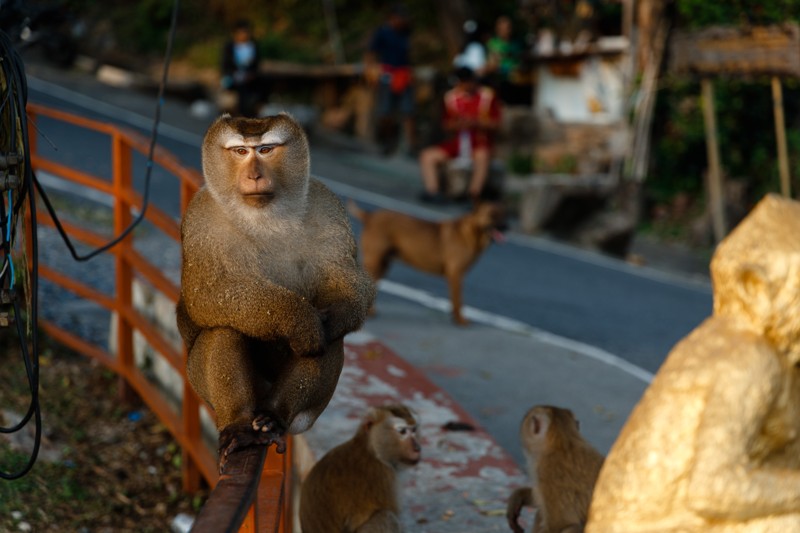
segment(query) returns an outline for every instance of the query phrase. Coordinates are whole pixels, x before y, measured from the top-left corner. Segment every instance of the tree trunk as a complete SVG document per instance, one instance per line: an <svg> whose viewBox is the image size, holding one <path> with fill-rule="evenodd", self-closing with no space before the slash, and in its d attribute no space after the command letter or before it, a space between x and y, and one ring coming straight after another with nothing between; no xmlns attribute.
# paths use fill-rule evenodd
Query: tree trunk
<svg viewBox="0 0 800 533"><path fill-rule="evenodd" d="M439 24L447 51L450 57L454 57L459 52L463 42L463 24L468 18L470 11L468 2L465 0L435 0L436 9L439 20Z"/></svg>

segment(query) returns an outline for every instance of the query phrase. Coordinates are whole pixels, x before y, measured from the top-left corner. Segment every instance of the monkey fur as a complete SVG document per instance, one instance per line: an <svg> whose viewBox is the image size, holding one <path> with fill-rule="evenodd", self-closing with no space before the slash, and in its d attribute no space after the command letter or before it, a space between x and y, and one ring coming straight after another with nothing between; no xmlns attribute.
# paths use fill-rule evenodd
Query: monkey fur
<svg viewBox="0 0 800 533"><path fill-rule="evenodd" d="M397 472L403 467L416 465L420 459L420 447L417 437L417 422L411 411L403 405L388 405L370 410L353 438L329 451L311 469L302 486L299 512L302 530L317 533L368 532L400 533Z"/></svg>
<svg viewBox="0 0 800 533"><path fill-rule="evenodd" d="M532 533L581 533L586 523L594 487L604 460L603 456L588 443L579 432L579 424L570 410L557 407L540 405L530 409L523 419L520 429L520 438L529 467L529 475L532 486L515 490L509 498L507 506L507 517L510 529L516 533L524 533L518 523L518 519L523 506L534 506L537 510Z"/></svg>
<svg viewBox="0 0 800 533"><path fill-rule="evenodd" d="M219 430L220 471L230 453L242 447L275 442L281 452L284 432L301 433L309 428L330 401L343 366L343 335L360 328L375 296L374 284L357 261L357 248L345 210L337 197L320 182L311 178L308 141L302 128L287 113L259 119L221 116L209 128L202 144L202 164L206 184L193 197L182 220L182 287L176 310L178 326L188 351L187 375L193 388L214 409Z"/></svg>

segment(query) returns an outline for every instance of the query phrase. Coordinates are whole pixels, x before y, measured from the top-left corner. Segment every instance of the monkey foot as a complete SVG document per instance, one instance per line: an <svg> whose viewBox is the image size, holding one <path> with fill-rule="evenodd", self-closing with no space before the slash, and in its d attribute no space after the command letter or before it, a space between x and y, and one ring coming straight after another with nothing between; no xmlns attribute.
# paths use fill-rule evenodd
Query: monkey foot
<svg viewBox="0 0 800 533"><path fill-rule="evenodd" d="M250 423L242 423L232 424L222 429L219 436L219 472L223 473L229 457L234 452L251 446L268 445L275 443L277 453L284 453L286 449L286 444L283 436L285 432L275 421L264 415L259 415Z"/></svg>
<svg viewBox="0 0 800 533"><path fill-rule="evenodd" d="M267 415L261 414L255 417L252 422L252 429L257 433L264 444L268 445L274 442L276 445L276 451L281 454L285 452L286 444L283 436L285 432L276 421Z"/></svg>

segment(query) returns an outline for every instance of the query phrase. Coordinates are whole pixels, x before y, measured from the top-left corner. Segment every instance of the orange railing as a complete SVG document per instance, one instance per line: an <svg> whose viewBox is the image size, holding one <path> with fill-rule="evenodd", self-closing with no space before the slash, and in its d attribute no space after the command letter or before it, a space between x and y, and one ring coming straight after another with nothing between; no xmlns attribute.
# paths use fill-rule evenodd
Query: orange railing
<svg viewBox="0 0 800 533"><path fill-rule="evenodd" d="M136 236L135 230L103 255L110 254L114 260L114 294L106 294L40 260L39 276L113 313L116 329L114 345L110 350L77 335L52 320L40 319L40 325L49 336L80 353L95 358L119 376L122 394L127 397L134 391L161 420L183 449L182 469L184 490L191 492L199 490L202 478L213 488L221 481L217 472L215 455L203 440L201 424L201 410L207 408L190 387L185 370L185 350L179 349L133 304L134 279L145 282L173 303L177 302L179 287L134 247ZM133 186L134 154L148 154L148 140L137 134L113 125L36 105L30 104L27 109L29 119L31 166L37 174L46 173L107 195L113 200L113 231L116 236L131 223L133 211L142 209L142 199ZM261 477L249 494L242 495L254 502L247 518L231 515L240 522L224 529L234 531L240 526L247 531L290 531L290 452L282 456L270 453L263 467L246 475ZM45 157L38 148L36 122L42 118L81 128L86 135L103 134L110 139L111 179L100 177ZM180 407L174 409L162 387L150 380L134 363L134 332L138 334L180 377L182 384ZM184 166L171 154L159 148L154 155L154 164L178 180L181 213L203 182L202 174ZM147 209L145 219L180 249L180 226L176 219L151 203ZM109 236L100 234L79 224L62 220L62 225L70 237L92 247L100 246L109 240ZM53 227L53 223L45 209L37 209L37 225ZM206 505L220 497L215 489ZM220 482L220 492L224 492L226 483ZM33 225L27 222L26 228L30 232Z"/></svg>

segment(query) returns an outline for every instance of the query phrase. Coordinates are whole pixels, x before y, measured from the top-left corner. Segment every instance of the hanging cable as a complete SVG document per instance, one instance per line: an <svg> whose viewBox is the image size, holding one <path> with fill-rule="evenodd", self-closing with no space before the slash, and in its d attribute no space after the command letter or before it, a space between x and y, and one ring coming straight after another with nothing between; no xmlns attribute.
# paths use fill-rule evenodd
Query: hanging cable
<svg viewBox="0 0 800 533"><path fill-rule="evenodd" d="M27 118L25 110L27 102L27 85L22 61L5 32L0 32L0 46L4 60L0 64L6 94L0 107L0 117L6 120L5 129L9 136L7 147L3 145L3 161L6 173L3 180L3 186L8 188L7 205L0 201L0 220L4 221L6 227L2 235L2 251L5 257L3 269L0 273L0 304L10 303L13 309L13 317L1 314L5 325L15 324L30 394L30 403L26 413L19 422L10 427L0 427L0 433L12 433L22 430L33 416L34 422L34 445L27 462L20 470L13 472L0 471L0 478L11 480L22 477L31 469L37 458L41 440L41 416L38 393L39 383L38 340L37 332L38 312L38 243L35 228L31 233L31 246L32 252L28 323L33 326L28 329L31 333L31 351L29 351L22 312L15 288L16 282L11 254L18 215L27 195L32 218L35 222L35 202L32 196L27 194L31 188L32 176L27 131ZM17 202L13 202L13 194L17 193ZM17 151L21 146L22 154Z"/></svg>
<svg viewBox="0 0 800 533"><path fill-rule="evenodd" d="M168 36L163 69L157 97L153 126L151 132L146 168L142 207L136 218L116 237L104 245L85 255L79 255L61 223L44 189L34 174L34 183L58 231L75 261L86 261L106 251L123 240L138 225L144 220L149 203L150 187L154 152L157 140L164 94L176 29L179 4L179 0L175 0L173 6L170 29Z"/></svg>
<svg viewBox="0 0 800 533"><path fill-rule="evenodd" d="M0 433L12 433L22 430L34 418L34 441L33 448L26 464L16 471L10 472L0 469L0 478L8 480L18 479L28 473L36 461L40 447L42 427L39 401L38 316L38 248L36 203L32 188L36 186L61 236L75 260L85 261L109 249L127 236L144 219L149 201L149 194L154 152L156 143L163 99L176 29L179 0L174 0L162 77L159 88L146 169L142 208L135 220L115 238L106 244L84 256L78 255L42 187L31 168L28 123L26 111L27 99L27 81L22 60L5 32L0 31L0 71L6 92L0 103L0 120L7 119L4 126L9 135L8 153L0 153L5 172L0 181L0 186L8 189L7 202L0 201L0 221L5 223L5 231L0 231L1 242L0 247L5 257L0 274L0 304L10 303L13 309L13 317L8 317L8 326L13 321L17 332L30 394L30 404L24 416L13 426L0 428ZM31 335L30 352L26 340L23 317L15 288L16 280L11 252L19 213L27 197L29 206L31 225L31 265L28 324ZM22 156L16 153L17 146L22 148ZM16 170L19 174L11 175L11 170ZM0 324L5 316L0 312Z"/></svg>

